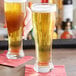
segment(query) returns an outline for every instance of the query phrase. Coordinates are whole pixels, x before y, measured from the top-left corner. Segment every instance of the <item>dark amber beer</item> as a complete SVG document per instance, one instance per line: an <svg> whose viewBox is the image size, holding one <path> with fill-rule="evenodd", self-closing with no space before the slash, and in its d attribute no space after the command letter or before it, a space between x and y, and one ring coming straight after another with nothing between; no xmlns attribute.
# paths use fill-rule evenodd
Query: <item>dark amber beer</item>
<svg viewBox="0 0 76 76"><path fill-rule="evenodd" d="M8 34L9 45L9 49L7 55L7 57L11 59L15 59L21 57L25 56L24 55L22 47L22 37L23 27L23 23L25 15L25 0L5 0L4 5L5 11L5 15L7 24Z"/></svg>
<svg viewBox="0 0 76 76"><path fill-rule="evenodd" d="M53 68L52 63L52 38L55 22L55 16L56 6L55 5L45 4L34 4L32 7L33 14L32 15L33 21L33 25L35 37L36 52L37 59L34 69L38 72L47 72L51 69Z"/></svg>

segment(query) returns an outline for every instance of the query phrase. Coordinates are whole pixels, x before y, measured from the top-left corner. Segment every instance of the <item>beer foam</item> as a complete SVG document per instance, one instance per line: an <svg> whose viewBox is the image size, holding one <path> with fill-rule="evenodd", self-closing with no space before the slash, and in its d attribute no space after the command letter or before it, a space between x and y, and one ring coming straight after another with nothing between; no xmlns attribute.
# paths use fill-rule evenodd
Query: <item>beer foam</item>
<svg viewBox="0 0 76 76"><path fill-rule="evenodd" d="M42 3L36 3L34 4L33 4L31 8L33 12L46 12L44 13L51 12L56 12L56 4L52 4Z"/></svg>
<svg viewBox="0 0 76 76"><path fill-rule="evenodd" d="M6 2L16 2L20 3L23 2L27 2L27 0L3 0Z"/></svg>

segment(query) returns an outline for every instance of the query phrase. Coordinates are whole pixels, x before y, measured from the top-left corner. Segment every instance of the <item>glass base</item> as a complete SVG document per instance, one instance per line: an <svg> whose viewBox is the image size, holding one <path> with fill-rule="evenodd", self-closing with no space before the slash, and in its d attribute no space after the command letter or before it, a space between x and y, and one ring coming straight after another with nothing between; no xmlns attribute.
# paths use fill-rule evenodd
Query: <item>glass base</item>
<svg viewBox="0 0 76 76"><path fill-rule="evenodd" d="M20 50L19 54L16 55L11 53L11 52L8 51L7 56L8 59L18 59L24 57L24 53L23 50Z"/></svg>
<svg viewBox="0 0 76 76"><path fill-rule="evenodd" d="M37 72L46 73L52 70L54 67L52 63L51 63L47 66L38 66L36 63L34 66L34 70Z"/></svg>

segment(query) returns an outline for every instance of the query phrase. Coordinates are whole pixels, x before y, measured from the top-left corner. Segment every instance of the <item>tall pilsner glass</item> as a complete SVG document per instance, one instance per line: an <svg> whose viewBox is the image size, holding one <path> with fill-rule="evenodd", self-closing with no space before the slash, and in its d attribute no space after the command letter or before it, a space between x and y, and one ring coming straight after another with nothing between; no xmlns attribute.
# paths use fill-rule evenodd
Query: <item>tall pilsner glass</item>
<svg viewBox="0 0 76 76"><path fill-rule="evenodd" d="M33 15L32 13L33 23L34 32L35 36L34 34L35 38L36 52L36 59L37 57L35 65L34 66L34 70L37 72L49 72L52 68L53 70L52 57L52 39L53 33L55 22L56 7L56 5L54 4L45 4L47 3L41 4L42 3L38 4L34 4L32 5L32 9Z"/></svg>
<svg viewBox="0 0 76 76"><path fill-rule="evenodd" d="M22 40L23 25L25 14L26 16L25 10L26 0L4 0L4 8L5 14L7 25L8 33L9 47L7 55L7 58L12 59L17 59L24 56L24 54L22 46L23 45Z"/></svg>

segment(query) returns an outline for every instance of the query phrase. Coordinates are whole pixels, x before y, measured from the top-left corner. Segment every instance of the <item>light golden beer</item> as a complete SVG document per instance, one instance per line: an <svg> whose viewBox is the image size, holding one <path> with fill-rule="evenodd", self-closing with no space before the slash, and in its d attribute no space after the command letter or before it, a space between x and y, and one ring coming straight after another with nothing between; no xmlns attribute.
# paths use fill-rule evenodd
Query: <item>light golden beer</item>
<svg viewBox="0 0 76 76"><path fill-rule="evenodd" d="M37 58L38 62L38 65L43 66L44 66L48 65L51 57L52 57L51 55L52 49L51 51L52 41L52 37L53 33L54 25L53 17L54 13L50 13L49 11L49 13L37 12L33 12L33 23L35 34L36 49Z"/></svg>
<svg viewBox="0 0 76 76"><path fill-rule="evenodd" d="M12 0L14 1L10 0L5 0L4 4L5 10L5 15L7 24L8 34L9 38L8 36L9 42L9 51L11 55L15 55L19 56L20 52L22 49L22 37L23 27L23 23L25 15L25 2L18 2L21 0L17 1L19 0Z"/></svg>
<svg viewBox="0 0 76 76"><path fill-rule="evenodd" d="M52 39L53 33L55 22L55 11L52 11L51 8L48 8L52 5L43 4L39 4L39 7L38 5L34 5L32 8L33 14L32 13L33 23L34 32L35 36L34 34L35 39L36 51L37 60L36 63L37 64L35 67L35 70L37 69L38 71L39 72L42 72L42 70L39 71L39 69L39 68L43 68L44 71L44 69L47 67L49 67L49 63L52 62ZM37 68L36 67L37 66L39 66ZM44 68L42 67L46 67L45 68Z"/></svg>

